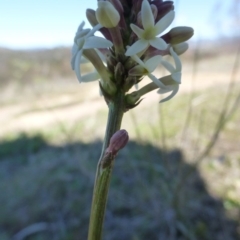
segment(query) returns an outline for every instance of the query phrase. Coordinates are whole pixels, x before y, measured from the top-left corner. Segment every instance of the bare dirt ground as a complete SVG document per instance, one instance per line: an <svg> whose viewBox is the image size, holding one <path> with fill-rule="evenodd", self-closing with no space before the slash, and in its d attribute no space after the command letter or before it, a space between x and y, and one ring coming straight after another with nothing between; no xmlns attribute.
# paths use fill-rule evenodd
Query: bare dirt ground
<svg viewBox="0 0 240 240"><path fill-rule="evenodd" d="M46 96L44 93L38 94L39 97L26 99L25 101L11 101L0 108L1 115L0 120L0 138L7 134L12 134L21 131L26 131L34 129L40 129L45 126L64 121L73 121L92 116L98 111L105 108L105 102L99 95L98 87L96 83L86 84L79 85L76 81L76 86L71 92L67 91L65 93ZM187 63L183 65L182 82L178 95L193 91L214 87L218 88L221 85L227 85L229 83L235 56L231 54L231 56L220 56L199 61L196 67L197 71L194 72L194 67L192 63ZM159 96L155 91L147 95L139 106L139 110L148 104L154 102L157 104L159 101ZM157 76L161 76L160 70L156 74ZM237 79L240 80L239 73Z"/></svg>

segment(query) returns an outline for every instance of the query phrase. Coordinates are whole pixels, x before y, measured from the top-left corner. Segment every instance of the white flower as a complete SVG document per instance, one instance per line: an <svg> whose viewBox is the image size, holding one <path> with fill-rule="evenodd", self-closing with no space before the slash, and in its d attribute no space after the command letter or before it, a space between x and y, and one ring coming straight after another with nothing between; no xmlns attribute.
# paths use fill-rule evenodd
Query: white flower
<svg viewBox="0 0 240 240"><path fill-rule="evenodd" d="M156 68L162 61L162 56L158 55L151 58L144 62L136 55L133 56L131 56L132 59L136 61L139 65L136 66L132 68L129 72L130 75L134 76L138 76L147 75L158 87L163 88L166 86L158 80L152 73Z"/></svg>
<svg viewBox="0 0 240 240"><path fill-rule="evenodd" d="M136 54L144 50L151 45L152 46L160 50L164 50L168 47L166 43L163 39L156 37L160 34L171 24L173 20L175 15L174 11L171 11L168 13L155 24L154 21L154 17L149 3L147 0L143 0L141 10L141 17L142 21L143 29L142 29L132 23L130 26L134 33L138 36L139 40L135 42L132 46L128 48L125 54L127 56L131 56Z"/></svg>
<svg viewBox="0 0 240 240"><path fill-rule="evenodd" d="M96 75L92 74L93 75L90 74L87 78L83 78L81 75L80 64L82 59L83 53L84 50L98 48L108 48L112 46L112 42L110 42L110 41L100 37L94 36L93 35L96 31L102 27L100 24L96 25L92 30L88 29L83 29L84 23L85 22L82 22L79 27L77 31L76 35L74 39L74 44L72 48L72 57L71 64L72 68L75 72L79 81L81 82L85 80L90 80L89 76L93 76L95 77L91 80L96 80Z"/></svg>
<svg viewBox="0 0 240 240"><path fill-rule="evenodd" d="M182 65L180 60L178 56L171 47L170 52L172 57L173 57L175 65L175 67L170 63L162 58L162 56L158 55L151 58L144 62L137 55L131 56L132 59L136 61L139 65L136 66L132 68L129 72L130 75L135 76L139 76L146 75L160 88L158 91L159 94L163 94L168 92L172 92L169 96L161 100L160 102L164 102L168 100L169 100L176 95L179 89L179 85L181 82L181 75ZM161 64L172 74L170 75L169 75L159 79L155 76L152 73L160 63Z"/></svg>
<svg viewBox="0 0 240 240"><path fill-rule="evenodd" d="M177 93L179 89L179 85L181 82L181 75L182 65L180 59L171 46L170 51L172 57L173 57L175 65L175 67L167 61L166 60L162 60L161 64L172 74L170 75L165 77L165 82L168 83L165 87L158 90L158 93L161 94L168 93L166 92L172 91L172 93L167 97L161 100L160 102L164 102L169 100L174 97Z"/></svg>
<svg viewBox="0 0 240 240"><path fill-rule="evenodd" d="M162 60L161 63L171 74L172 79L177 83L180 84L181 82L181 75L182 65L180 59L171 46L170 51L170 53L174 60L175 66L175 67L167 61L166 60Z"/></svg>

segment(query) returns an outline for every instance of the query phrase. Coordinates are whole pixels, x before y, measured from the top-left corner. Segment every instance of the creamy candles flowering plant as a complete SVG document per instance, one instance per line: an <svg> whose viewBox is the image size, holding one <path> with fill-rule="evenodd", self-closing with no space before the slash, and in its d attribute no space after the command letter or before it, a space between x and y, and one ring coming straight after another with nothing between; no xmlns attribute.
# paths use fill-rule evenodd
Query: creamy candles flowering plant
<svg viewBox="0 0 240 240"><path fill-rule="evenodd" d="M106 1L98 1L98 7L96 11L88 8L86 12L87 18L92 26L92 29L84 28L84 22L81 23L76 33L72 50L72 58L71 62L72 68L75 72L77 77L80 82L98 81L101 92L109 108L109 113L105 136L101 155L98 164L94 188L88 240L95 240L101 239L104 216L111 173L115 157L118 151L125 146L128 140L128 133L124 130L120 130L123 114L127 111L137 106L141 101L142 96L151 91L158 90L159 95L167 93L169 95L159 102L164 102L171 99L178 91L181 80L181 75L182 65L179 56L187 50L188 46L186 42L193 34L193 29L189 27L176 27L162 35L167 28L171 25L175 15L173 1L151 0L108 0ZM82 76L80 65L89 62L93 65L93 71ZM139 89L134 91L130 90L142 80L145 75L152 81ZM164 68L170 73L165 76L157 76L152 72L158 67ZM95 36L98 30L104 37ZM173 59L171 62L165 59L165 55Z"/></svg>

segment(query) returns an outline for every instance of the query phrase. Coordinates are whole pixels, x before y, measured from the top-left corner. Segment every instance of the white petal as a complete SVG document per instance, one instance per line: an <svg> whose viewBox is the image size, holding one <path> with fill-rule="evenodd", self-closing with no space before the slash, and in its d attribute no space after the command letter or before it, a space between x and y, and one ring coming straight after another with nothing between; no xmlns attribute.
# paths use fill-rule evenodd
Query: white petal
<svg viewBox="0 0 240 240"><path fill-rule="evenodd" d="M149 46L148 41L141 39L140 39L127 49L126 53L125 54L126 56L130 56L135 55L140 52L147 48Z"/></svg>
<svg viewBox="0 0 240 240"><path fill-rule="evenodd" d="M171 73L174 73L175 72L175 68L171 65L173 64L171 64L165 60L162 60L161 64Z"/></svg>
<svg viewBox="0 0 240 240"><path fill-rule="evenodd" d="M81 77L82 82L89 82L98 80L100 78L100 74L99 76L98 72L94 71L94 72L89 73L82 76Z"/></svg>
<svg viewBox="0 0 240 240"><path fill-rule="evenodd" d="M77 53L72 57L71 61L71 65L73 71L74 70L76 58Z"/></svg>
<svg viewBox="0 0 240 240"><path fill-rule="evenodd" d="M89 33L90 29L84 29L80 32L76 33L74 40L74 42L77 42L79 38L80 39L84 37L87 37L85 36Z"/></svg>
<svg viewBox="0 0 240 240"><path fill-rule="evenodd" d="M146 0L144 0L142 3L141 12L141 16L143 28L146 30L147 29L154 27L154 17L152 12L151 7L148 1Z"/></svg>
<svg viewBox="0 0 240 240"><path fill-rule="evenodd" d="M146 68L146 66L144 62L140 59L138 55L134 55L130 57L135 61L141 66L144 68Z"/></svg>
<svg viewBox="0 0 240 240"><path fill-rule="evenodd" d="M71 50L72 56L74 56L78 50L78 45L77 47L76 43L74 43L72 49Z"/></svg>
<svg viewBox="0 0 240 240"><path fill-rule="evenodd" d="M72 48L72 55L71 64L72 70L74 70L74 66L76 57L78 50L78 48L76 44L74 44Z"/></svg>
<svg viewBox="0 0 240 240"><path fill-rule="evenodd" d="M85 43L85 38L81 37L83 38L80 38L75 41L78 48L78 50L82 49Z"/></svg>
<svg viewBox="0 0 240 240"><path fill-rule="evenodd" d="M179 57L175 52L171 46L170 51L170 52L174 60L176 68L176 71L181 71L182 70L182 66L181 61Z"/></svg>
<svg viewBox="0 0 240 240"><path fill-rule="evenodd" d="M147 60L145 63L146 66L149 71L149 72L153 72L160 63L162 60L162 56L158 55L156 56L155 56Z"/></svg>
<svg viewBox="0 0 240 240"><path fill-rule="evenodd" d="M83 28L85 24L84 20L79 26L77 30L76 34L82 31Z"/></svg>
<svg viewBox="0 0 240 240"><path fill-rule="evenodd" d="M138 38L142 39L140 38L144 38L143 37L144 30L143 30L134 24L130 24L130 26L132 30L138 37Z"/></svg>
<svg viewBox="0 0 240 240"><path fill-rule="evenodd" d="M168 46L165 41L161 38L155 37L155 38L150 40L149 43L149 44L157 49L161 50L165 50Z"/></svg>
<svg viewBox="0 0 240 240"><path fill-rule="evenodd" d="M168 28L172 22L175 16L175 12L173 11L168 12L163 18L162 18L156 23L155 28L155 29L157 33L157 35L161 34L164 30Z"/></svg>
<svg viewBox="0 0 240 240"><path fill-rule="evenodd" d="M73 71L74 69L75 61L75 57L71 59L71 67Z"/></svg>
<svg viewBox="0 0 240 240"><path fill-rule="evenodd" d="M113 45L112 42L101 37L93 36L92 37L88 37L85 41L85 45L84 43L83 49L100 48L107 48L112 46Z"/></svg>
<svg viewBox="0 0 240 240"><path fill-rule="evenodd" d="M166 86L158 79L152 74L149 73L148 76L158 87L162 88L166 88Z"/></svg>
<svg viewBox="0 0 240 240"><path fill-rule="evenodd" d="M79 81L80 83L81 81L81 76L80 63L82 54L82 50L77 53L74 65L74 70Z"/></svg>
<svg viewBox="0 0 240 240"><path fill-rule="evenodd" d="M169 96L161 100L160 103L167 101L174 97L177 93L179 89L179 85L176 85L176 87Z"/></svg>
<svg viewBox="0 0 240 240"><path fill-rule="evenodd" d="M98 24L94 26L88 34L87 36L91 36L92 35L101 28L104 27L100 24Z"/></svg>

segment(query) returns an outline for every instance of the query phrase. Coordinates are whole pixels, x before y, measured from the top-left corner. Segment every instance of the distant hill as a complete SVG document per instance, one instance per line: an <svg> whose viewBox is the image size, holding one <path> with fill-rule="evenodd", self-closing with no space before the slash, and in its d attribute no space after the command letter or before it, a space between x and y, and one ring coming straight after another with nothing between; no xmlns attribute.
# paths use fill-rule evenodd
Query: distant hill
<svg viewBox="0 0 240 240"><path fill-rule="evenodd" d="M20 84L25 84L34 81L39 81L48 79L55 80L74 77L74 73L71 68L70 64L71 54L70 48L56 48L52 49L32 50L12 50L4 48L0 48L0 85L2 86L8 84L9 82L16 81L20 82Z"/></svg>
<svg viewBox="0 0 240 240"><path fill-rule="evenodd" d="M200 57L207 57L219 55L229 54L236 53L238 49L240 46L240 37L231 38L224 37L214 40L201 40L201 39L195 42L190 43L190 45L193 52L197 47L199 50ZM190 51L188 51L186 55L190 55L193 53Z"/></svg>

